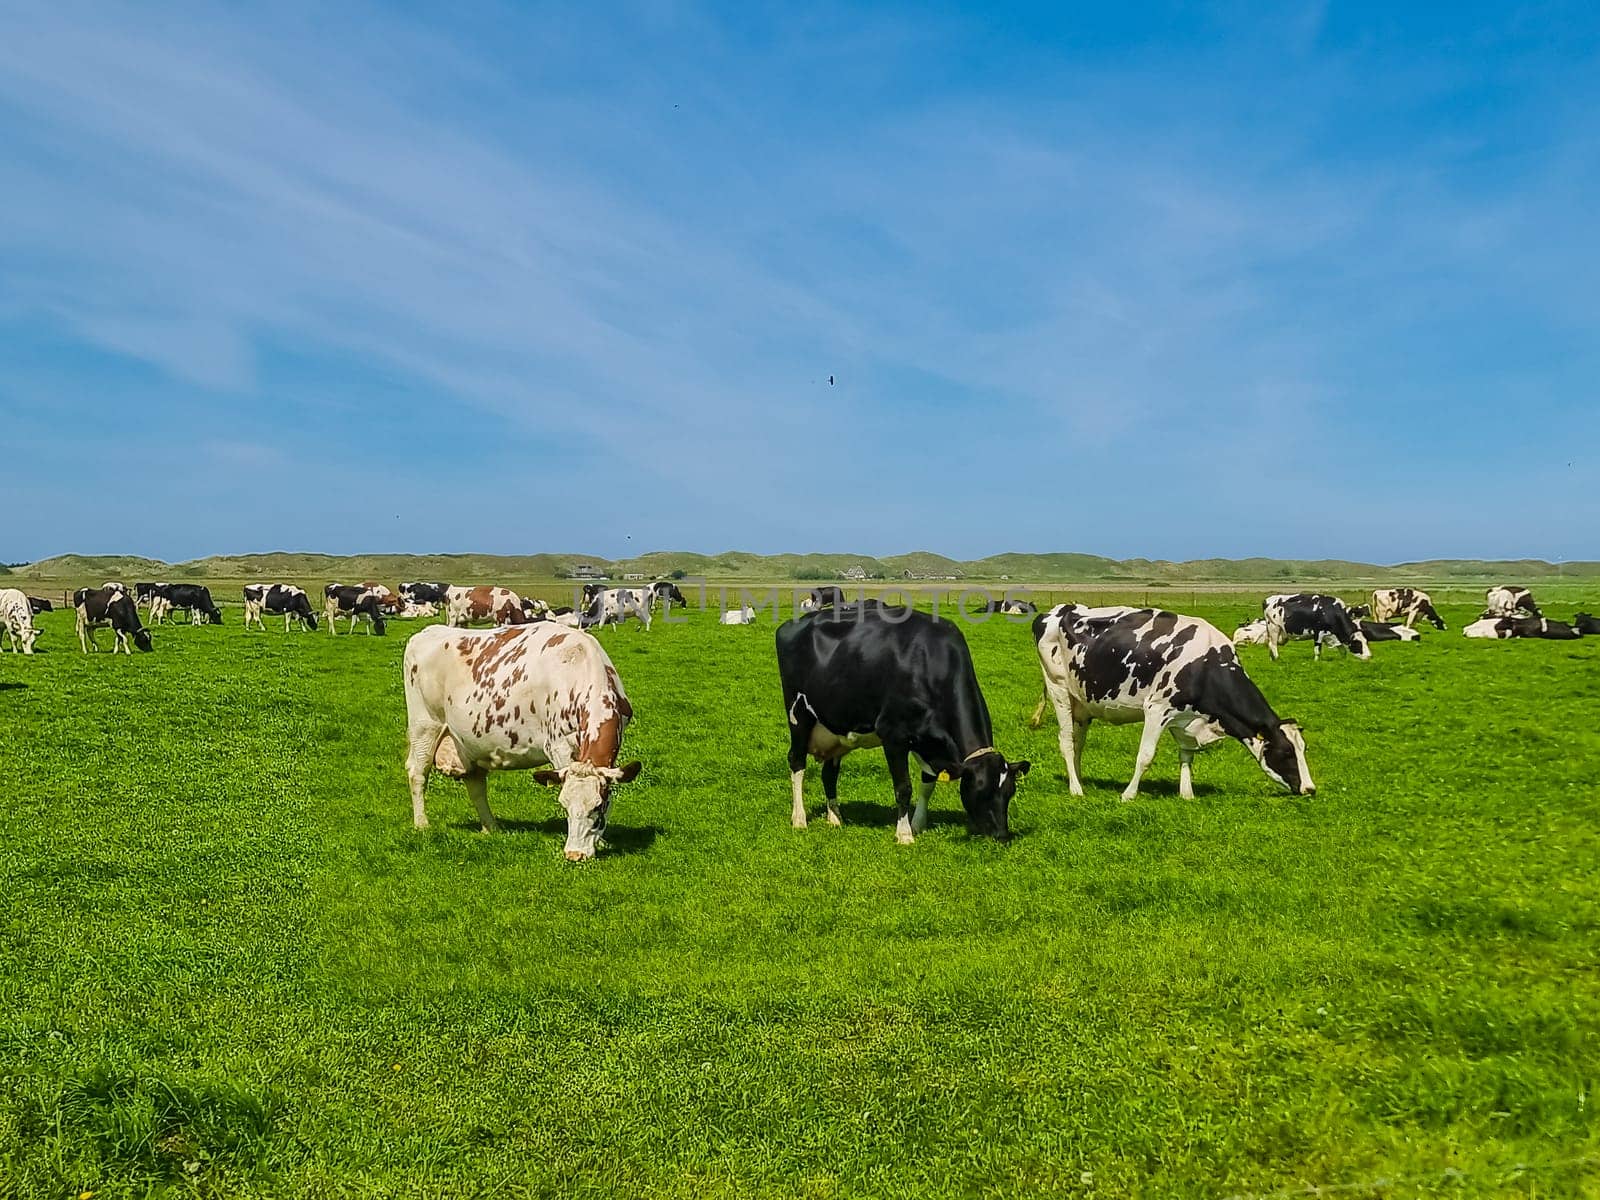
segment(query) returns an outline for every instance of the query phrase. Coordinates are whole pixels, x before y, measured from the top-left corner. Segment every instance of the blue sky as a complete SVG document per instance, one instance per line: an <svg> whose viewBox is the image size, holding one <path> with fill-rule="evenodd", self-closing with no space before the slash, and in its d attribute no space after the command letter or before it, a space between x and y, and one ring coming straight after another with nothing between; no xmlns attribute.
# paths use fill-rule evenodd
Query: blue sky
<svg viewBox="0 0 1600 1200"><path fill-rule="evenodd" d="M1087 551L1117 556L1600 557L1600 286L1600 10L1591 5L975 5L112 5L0 3L0 559L121 551L178 559L218 552L784 550Z"/></svg>

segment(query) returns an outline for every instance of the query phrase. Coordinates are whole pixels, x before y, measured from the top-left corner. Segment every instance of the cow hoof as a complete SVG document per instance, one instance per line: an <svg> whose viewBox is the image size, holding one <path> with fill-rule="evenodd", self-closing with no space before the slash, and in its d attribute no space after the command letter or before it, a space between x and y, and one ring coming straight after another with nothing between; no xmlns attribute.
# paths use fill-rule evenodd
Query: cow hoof
<svg viewBox="0 0 1600 1200"><path fill-rule="evenodd" d="M565 851L564 854L566 861L575 863L589 860L593 855L578 851Z"/></svg>
<svg viewBox="0 0 1600 1200"><path fill-rule="evenodd" d="M843 823L842 819L838 813L830 809L827 813L827 820L830 825L836 827L842 827Z"/></svg>
<svg viewBox="0 0 1600 1200"><path fill-rule="evenodd" d="M1120 798L1122 802L1126 803L1134 801L1137 797L1137 792L1128 792L1126 791L1120 794Z"/></svg>

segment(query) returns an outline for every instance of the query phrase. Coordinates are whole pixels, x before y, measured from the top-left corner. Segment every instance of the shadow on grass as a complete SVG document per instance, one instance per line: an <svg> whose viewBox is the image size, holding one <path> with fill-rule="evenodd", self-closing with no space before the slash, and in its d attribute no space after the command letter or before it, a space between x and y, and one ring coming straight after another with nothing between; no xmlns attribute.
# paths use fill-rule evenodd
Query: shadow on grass
<svg viewBox="0 0 1600 1200"><path fill-rule="evenodd" d="M17 690L27 689L28 684L21 682L0 682L0 691Z"/></svg>
<svg viewBox="0 0 1600 1200"><path fill-rule="evenodd" d="M1148 775L1140 782L1139 797L1154 796L1178 798L1178 782L1176 778L1161 778ZM1103 789L1119 794L1127 785L1127 779L1116 780L1085 775L1081 780L1087 792L1093 789ZM1214 785L1196 780L1192 787L1197 800L1208 796L1221 794L1220 790ZM1064 786L1067 782L1067 777L1063 773L1053 777Z"/></svg>
<svg viewBox="0 0 1600 1200"><path fill-rule="evenodd" d="M897 822L897 810L892 803L882 805L861 801L841 801L838 805L842 821L847 825L860 825L878 827L892 827ZM966 826L967 821L965 813L959 806L959 799L954 809L934 807L938 799L937 792L928 809L928 826L951 825Z"/></svg>
<svg viewBox="0 0 1600 1200"><path fill-rule="evenodd" d="M660 832L660 827L652 825L634 827L612 823L607 825L603 840L606 853L622 855L636 853L649 849ZM530 833L548 835L564 838L566 834L566 821L564 817L554 817L541 820L514 819L497 817L500 833ZM480 828L476 818L450 823L450 829L476 833Z"/></svg>

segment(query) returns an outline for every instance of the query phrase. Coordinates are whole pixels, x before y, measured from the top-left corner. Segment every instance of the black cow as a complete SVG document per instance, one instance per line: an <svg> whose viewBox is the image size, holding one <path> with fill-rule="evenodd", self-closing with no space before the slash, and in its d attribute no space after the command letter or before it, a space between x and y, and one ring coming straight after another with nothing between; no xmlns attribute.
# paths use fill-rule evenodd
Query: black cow
<svg viewBox="0 0 1600 1200"><path fill-rule="evenodd" d="M437 604L443 608L448 602L448 592L450 584L437 582L405 582L400 585L399 593L402 600L408 605Z"/></svg>
<svg viewBox="0 0 1600 1200"><path fill-rule="evenodd" d="M1364 635L1341 600L1331 595L1300 593L1268 596L1263 602L1263 613L1267 623L1266 642L1272 658L1277 660L1281 643L1293 639L1310 639L1314 641L1314 658L1319 658L1324 643L1341 645L1361 659L1371 658L1371 652Z"/></svg>
<svg viewBox="0 0 1600 1200"><path fill-rule="evenodd" d="M41 613L54 611L53 603L48 599L28 595L27 599L31 613L35 615Z"/></svg>
<svg viewBox="0 0 1600 1200"><path fill-rule="evenodd" d="M155 582L137 582L134 586L136 603L140 605L147 605L153 596L166 585Z"/></svg>
<svg viewBox="0 0 1600 1200"><path fill-rule="evenodd" d="M1293 792L1309 796L1315 790L1306 761L1304 738L1294 721L1279 718L1245 672L1229 639L1204 620L1159 610L1063 604L1037 617L1032 625L1048 701L1054 705L1060 725L1060 743L1072 796L1081 796L1080 762L1088 725L1096 718L1116 724L1142 721L1143 728L1132 779L1121 795L1126 802L1135 799L1143 775L1153 761L1162 731L1169 731L1179 747L1179 797L1192 800L1191 764L1194 754L1229 735L1242 742L1269 776ZM1042 700L1032 722L1037 726L1046 702Z"/></svg>
<svg viewBox="0 0 1600 1200"><path fill-rule="evenodd" d="M937 781L957 780L971 831L1007 840L1010 836L1008 810L1019 778L1031 769L1027 761L1009 762L994 748L991 721L964 638L955 623L910 609L865 602L828 608L784 622L776 632L776 650L789 733L794 827L805 828L804 777L808 754L820 759L829 822L838 825L837 787L840 759L851 750L882 745L892 778L897 812L896 840L907 845L926 824L927 804ZM913 757L922 771L914 813L909 762Z"/></svg>
<svg viewBox="0 0 1600 1200"><path fill-rule="evenodd" d="M352 635L359 619L368 621L371 633L381 636L386 634L386 625L383 614L384 596L369 585L342 585L330 583L325 588L324 616L331 635L337 635L337 622L341 616L348 617Z"/></svg>
<svg viewBox="0 0 1600 1200"><path fill-rule="evenodd" d="M152 585L154 590L148 594L152 624L161 624L169 614L179 611L187 611L191 624L200 623L200 618L204 617L206 623L218 625L222 624L222 614L213 601L208 588L201 585L164 583Z"/></svg>
<svg viewBox="0 0 1600 1200"><path fill-rule="evenodd" d="M283 615L285 632L289 631L291 620L297 621L302 629L316 630L317 619L306 592L297 586L277 583L246 585L243 591L245 610L244 624L247 629L253 624L264 631L263 614Z"/></svg>
<svg viewBox="0 0 1600 1200"><path fill-rule="evenodd" d="M1590 614L1581 612L1574 615L1572 626L1582 635L1600 635L1600 620Z"/></svg>
<svg viewBox="0 0 1600 1200"><path fill-rule="evenodd" d="M825 585L811 589L807 596L802 599L799 607L804 612L810 612L822 608L841 605L848 603L842 589L831 585Z"/></svg>
<svg viewBox="0 0 1600 1200"><path fill-rule="evenodd" d="M120 587L81 588L74 592L73 599L77 617L76 625L82 651L87 653L98 648L94 638L95 629L109 625L114 631L113 655L121 650L131 655L130 643L144 653L153 649L150 634L141 624L135 602L126 589Z"/></svg>

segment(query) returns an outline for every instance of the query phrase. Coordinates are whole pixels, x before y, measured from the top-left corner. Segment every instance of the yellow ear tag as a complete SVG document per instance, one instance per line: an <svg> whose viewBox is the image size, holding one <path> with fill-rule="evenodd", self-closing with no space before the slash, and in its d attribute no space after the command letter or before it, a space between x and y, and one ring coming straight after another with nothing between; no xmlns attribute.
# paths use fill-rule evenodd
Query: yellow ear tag
<svg viewBox="0 0 1600 1200"><path fill-rule="evenodd" d="M952 778L947 770L945 771L941 771L937 777L938 781L943 782L949 782Z"/></svg>

